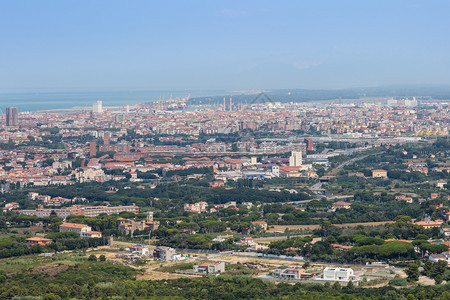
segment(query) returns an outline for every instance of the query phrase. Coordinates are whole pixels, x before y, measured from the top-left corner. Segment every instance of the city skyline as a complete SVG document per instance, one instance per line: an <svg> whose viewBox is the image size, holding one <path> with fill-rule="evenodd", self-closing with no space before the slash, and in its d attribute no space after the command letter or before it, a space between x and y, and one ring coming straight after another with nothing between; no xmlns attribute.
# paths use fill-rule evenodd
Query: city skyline
<svg viewBox="0 0 450 300"><path fill-rule="evenodd" d="M37 1L0 1L0 299L301 299L450 299L450 42L447 38L450 2L439 0L358 1L354 0L292 1L192 1L45 0Z"/></svg>

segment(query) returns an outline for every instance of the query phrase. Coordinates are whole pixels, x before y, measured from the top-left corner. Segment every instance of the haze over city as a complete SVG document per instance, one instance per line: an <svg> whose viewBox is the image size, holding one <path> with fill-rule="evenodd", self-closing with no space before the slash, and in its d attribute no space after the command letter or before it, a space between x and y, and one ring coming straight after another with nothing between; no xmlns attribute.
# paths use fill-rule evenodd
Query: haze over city
<svg viewBox="0 0 450 300"><path fill-rule="evenodd" d="M126 4L122 1L44 1L1 1L0 6L0 91L57 90L160 90L207 89L277 89L281 88L328 89L396 85L448 85L450 76L450 42L447 37L450 23L447 13L450 8L449 1L284 1L280 3L271 1L229 1L225 2L207 1L134 1Z"/></svg>

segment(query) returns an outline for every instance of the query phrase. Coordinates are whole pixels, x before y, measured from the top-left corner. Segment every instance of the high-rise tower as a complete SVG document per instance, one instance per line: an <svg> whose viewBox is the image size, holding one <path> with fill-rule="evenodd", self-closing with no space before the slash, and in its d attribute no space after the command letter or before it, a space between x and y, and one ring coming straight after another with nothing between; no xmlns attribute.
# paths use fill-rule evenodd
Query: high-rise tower
<svg viewBox="0 0 450 300"><path fill-rule="evenodd" d="M95 113L99 113L99 114L103 113L102 102L103 101L99 100L97 102L93 104L92 112Z"/></svg>
<svg viewBox="0 0 450 300"><path fill-rule="evenodd" d="M103 140L104 138L104 145L109 145L110 138L110 134L109 132L105 132L104 135Z"/></svg>
<svg viewBox="0 0 450 300"><path fill-rule="evenodd" d="M302 166L302 152L300 151L292 151L292 153L289 159L289 166Z"/></svg>
<svg viewBox="0 0 450 300"><path fill-rule="evenodd" d="M7 107L6 110L6 126L18 126L18 108L16 107Z"/></svg>
<svg viewBox="0 0 450 300"><path fill-rule="evenodd" d="M96 146L97 146L95 141L91 141L89 144L89 148L90 156L93 157L96 155L97 151Z"/></svg>

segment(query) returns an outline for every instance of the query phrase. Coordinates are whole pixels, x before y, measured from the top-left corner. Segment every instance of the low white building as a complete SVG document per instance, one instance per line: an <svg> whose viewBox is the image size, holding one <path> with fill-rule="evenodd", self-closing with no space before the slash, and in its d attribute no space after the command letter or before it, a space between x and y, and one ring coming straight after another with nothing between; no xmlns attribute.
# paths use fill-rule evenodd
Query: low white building
<svg viewBox="0 0 450 300"><path fill-rule="evenodd" d="M288 279L301 279L301 275L305 273L305 271L303 268L291 267L284 266L277 269L275 269L274 274L275 278Z"/></svg>
<svg viewBox="0 0 450 300"><path fill-rule="evenodd" d="M353 269L349 268L340 268L326 267L324 270L323 275L323 279L329 281L348 281L352 280L352 281L356 279L354 273Z"/></svg>
<svg viewBox="0 0 450 300"><path fill-rule="evenodd" d="M444 188L447 183L447 181L445 180L438 180L436 183L436 187L441 188L439 189L444 189Z"/></svg>
<svg viewBox="0 0 450 300"><path fill-rule="evenodd" d="M252 237L244 237L239 240L240 241L235 242L236 245L245 245L250 246L256 244L253 239Z"/></svg>
<svg viewBox="0 0 450 300"><path fill-rule="evenodd" d="M428 258L431 261L435 263L436 263L441 260L447 262L447 264L450 264L450 253L448 252L443 252L439 254L430 254Z"/></svg>
<svg viewBox="0 0 450 300"><path fill-rule="evenodd" d="M233 238L233 235L225 235L223 236L218 236L211 241L216 242L223 242L227 240L228 239Z"/></svg>
<svg viewBox="0 0 450 300"><path fill-rule="evenodd" d="M136 253L140 255L141 256L149 256L150 254L150 250L148 246L143 244L138 244L140 245L134 245L127 248L128 252L132 253Z"/></svg>
<svg viewBox="0 0 450 300"><path fill-rule="evenodd" d="M81 237L84 238L100 238L102 237L102 233L98 231L89 231L87 232L82 234Z"/></svg>
<svg viewBox="0 0 450 300"><path fill-rule="evenodd" d="M440 228L440 233L444 235L446 238L450 237L450 228L447 228L443 227L445 228Z"/></svg>
<svg viewBox="0 0 450 300"><path fill-rule="evenodd" d="M205 263L198 265L193 266L193 271L197 273L204 274L208 274L221 273L225 272L225 263L223 262L215 262L211 263Z"/></svg>

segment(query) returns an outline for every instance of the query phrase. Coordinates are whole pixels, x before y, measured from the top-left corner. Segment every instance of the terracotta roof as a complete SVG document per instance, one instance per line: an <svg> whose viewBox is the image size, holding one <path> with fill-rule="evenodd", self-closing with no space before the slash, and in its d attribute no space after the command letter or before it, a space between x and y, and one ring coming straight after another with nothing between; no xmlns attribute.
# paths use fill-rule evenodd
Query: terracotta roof
<svg viewBox="0 0 450 300"><path fill-rule="evenodd" d="M437 222L431 221L422 221L414 223L421 226L438 226L442 224Z"/></svg>
<svg viewBox="0 0 450 300"><path fill-rule="evenodd" d="M398 239L388 239L384 240L385 242L396 241L404 242L408 243L412 243L412 241L410 240L400 239L396 240Z"/></svg>
<svg viewBox="0 0 450 300"><path fill-rule="evenodd" d="M43 238L39 237L32 237L25 240L29 241L44 242L49 242L53 240L51 239Z"/></svg>
<svg viewBox="0 0 450 300"><path fill-rule="evenodd" d="M69 223L63 223L63 224L59 226L61 227L74 228L81 229L87 226L88 225L83 224Z"/></svg>
<svg viewBox="0 0 450 300"><path fill-rule="evenodd" d="M203 263L198 266L202 267L207 267L211 264L209 263Z"/></svg>

